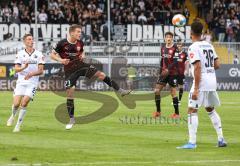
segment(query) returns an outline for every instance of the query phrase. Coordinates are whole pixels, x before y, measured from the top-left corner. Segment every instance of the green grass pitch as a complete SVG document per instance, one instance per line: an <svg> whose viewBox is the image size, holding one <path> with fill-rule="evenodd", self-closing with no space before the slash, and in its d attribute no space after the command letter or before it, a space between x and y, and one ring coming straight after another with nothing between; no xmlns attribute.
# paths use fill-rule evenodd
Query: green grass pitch
<svg viewBox="0 0 240 166"><path fill-rule="evenodd" d="M146 117L150 118L155 106L153 101L137 102L137 107L132 111L119 102L119 106L118 110L109 116L93 123L82 125L77 125L70 131L65 131L65 125L57 121L54 115L55 108L61 103L65 102L65 98L57 96L51 92L37 92L34 102L30 103L26 117L22 128L22 132L18 133L12 133L13 127L6 127L6 121L10 114L12 98L12 92L0 92L0 165L87 165L122 165L126 166L131 165L158 166L156 165L171 166L236 166L240 165L240 94L239 92L219 92L219 94L222 104L217 110L221 116L225 138L229 146L226 148L216 148L217 138L216 134L206 112L201 108L199 112L198 147L194 150L176 150L176 146L179 146L187 142L187 125L185 120L178 124L164 122L160 123L152 123L144 121ZM96 102L79 99L75 100L76 115L86 115L102 105ZM168 117L173 111L170 95L162 100L162 106L163 116ZM186 117L187 99L187 93L185 93L180 110L182 117ZM117 97L111 92L105 92L103 93ZM137 116L140 116L140 121L135 120ZM130 117L134 118L130 123L129 121ZM129 118L126 124L126 116Z"/></svg>

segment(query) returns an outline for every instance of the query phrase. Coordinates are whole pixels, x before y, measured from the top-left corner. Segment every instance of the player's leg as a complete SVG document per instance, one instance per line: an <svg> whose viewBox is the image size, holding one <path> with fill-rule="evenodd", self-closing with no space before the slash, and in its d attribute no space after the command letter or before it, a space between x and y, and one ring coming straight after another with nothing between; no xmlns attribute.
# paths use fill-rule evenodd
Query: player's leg
<svg viewBox="0 0 240 166"><path fill-rule="evenodd" d="M66 92L67 94L67 102L66 102L68 114L70 118L70 120L68 124L66 125L66 129L68 130L72 128L75 123L74 114L74 96L75 86L74 86L67 88Z"/></svg>
<svg viewBox="0 0 240 166"><path fill-rule="evenodd" d="M179 149L195 149L197 147L196 142L197 133L198 125L198 110L202 103L204 97L202 92L199 93L198 100L193 100L192 98L192 94L190 91L189 95L188 108L188 125L189 139L188 143L182 146L176 148Z"/></svg>
<svg viewBox="0 0 240 166"><path fill-rule="evenodd" d="M7 122L7 126L12 126L14 122L14 118L15 119L18 108L19 108L22 97L23 96L15 95L14 94L12 108L12 113Z"/></svg>
<svg viewBox="0 0 240 166"><path fill-rule="evenodd" d="M217 92L213 91L209 92L208 91L208 95L206 99L206 103L205 108L208 113L210 119L212 123L214 128L215 128L218 138L218 147L226 147L227 145L227 144L224 139L223 134L222 128L221 119L219 115L216 111L214 107L214 106L218 106L220 105L220 101Z"/></svg>
<svg viewBox="0 0 240 166"><path fill-rule="evenodd" d="M28 96L23 96L22 100L21 101L19 114L17 123L13 131L14 132L19 132L20 130L20 128L23 122L23 120L27 111L26 109L28 104L32 98Z"/></svg>
<svg viewBox="0 0 240 166"><path fill-rule="evenodd" d="M113 88L113 89L121 94L121 96L124 96L130 94L131 90L127 90L121 89L117 83L108 76L104 75L106 74L100 71L97 71L94 75L94 77L96 77L100 80L106 83L108 86Z"/></svg>
<svg viewBox="0 0 240 166"><path fill-rule="evenodd" d="M183 90L184 78L185 80L184 76L178 76L178 81L179 95L179 102L180 104L183 94Z"/></svg>
<svg viewBox="0 0 240 166"><path fill-rule="evenodd" d="M207 107L205 108L208 113L210 119L212 123L214 128L215 128L218 138L218 147L226 147L227 145L227 144L224 139L222 129L221 119L219 115L214 108L215 107Z"/></svg>
<svg viewBox="0 0 240 166"><path fill-rule="evenodd" d="M153 117L156 118L160 116L161 114L161 92L163 88L164 88L166 84L162 82L163 83L157 83L155 86L154 92L155 94L155 100L156 110L157 111L153 112Z"/></svg>
<svg viewBox="0 0 240 166"><path fill-rule="evenodd" d="M168 82L170 86L170 92L172 97L173 105L175 113L171 115L171 118L179 118L179 108L178 104L179 100L178 102L177 91L177 76L170 76Z"/></svg>
<svg viewBox="0 0 240 166"><path fill-rule="evenodd" d="M178 101L179 103L178 99L177 94L177 88L176 87L172 87L170 84L171 88L170 86L170 91L172 98L173 105L174 109L174 114L171 115L171 118L180 118L179 111Z"/></svg>

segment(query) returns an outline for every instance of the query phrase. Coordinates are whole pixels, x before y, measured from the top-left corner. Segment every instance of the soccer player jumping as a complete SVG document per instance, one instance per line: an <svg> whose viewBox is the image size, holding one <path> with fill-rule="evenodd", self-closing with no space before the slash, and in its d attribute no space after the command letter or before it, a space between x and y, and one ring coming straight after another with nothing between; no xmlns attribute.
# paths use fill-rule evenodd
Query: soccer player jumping
<svg viewBox="0 0 240 166"><path fill-rule="evenodd" d="M65 80L65 84L67 95L67 108L70 119L70 123L66 125L66 129L71 129L73 126L75 122L74 115L74 98L73 93L74 95L75 88L77 81L80 76L84 76L88 78L96 77L104 82L109 86L119 93L123 96L130 94L131 90L125 90L120 88L116 82L102 72L97 70L93 65L84 62L85 55L84 52L84 45L82 41L80 39L81 34L81 30L82 30L80 25L73 25L69 27L69 36L65 39L62 40L58 42L56 46L53 50L51 54L52 59L61 63L64 65Z"/></svg>
<svg viewBox="0 0 240 166"><path fill-rule="evenodd" d="M224 139L222 129L221 120L219 116L214 107L220 105L219 97L216 91L217 86L215 70L221 66L216 53L213 46L209 43L205 41L201 41L201 37L203 29L203 25L199 22L194 22L191 26L191 36L193 43L189 48L188 51L189 60L191 64L192 74L194 78L192 86L189 94L188 111L188 121L189 139L188 143L180 147L176 147L179 149L193 149L197 147L196 143L196 139L198 124L198 110L200 106L204 106L215 129L218 137L218 147L226 147L227 145Z"/></svg>

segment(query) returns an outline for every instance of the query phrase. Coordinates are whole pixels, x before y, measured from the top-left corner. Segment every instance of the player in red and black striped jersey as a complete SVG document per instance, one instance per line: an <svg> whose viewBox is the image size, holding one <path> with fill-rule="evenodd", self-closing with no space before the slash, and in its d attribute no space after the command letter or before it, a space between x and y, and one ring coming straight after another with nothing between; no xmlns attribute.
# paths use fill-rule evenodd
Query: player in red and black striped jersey
<svg viewBox="0 0 240 166"><path fill-rule="evenodd" d="M177 47L173 42L173 34L170 32L166 32L165 35L165 44L161 49L161 58L160 71L160 75L156 84L155 89L155 98L156 108L156 112L153 113L153 117L155 118L160 116L161 114L161 105L160 107L161 102L161 98L160 93L161 91L166 85L168 83L171 89L171 94L175 111L175 113L170 117L175 118L179 118L179 114L178 101L176 86L177 86L177 77L178 73L177 68L177 61L178 57L176 53Z"/></svg>
<svg viewBox="0 0 240 166"><path fill-rule="evenodd" d="M183 48L183 44L181 40L178 40L177 44L178 60L178 76L177 80L179 91L179 104L181 100L183 95L183 87L185 80L185 73L187 72L188 68L188 58L187 54L184 50Z"/></svg>
<svg viewBox="0 0 240 166"><path fill-rule="evenodd" d="M124 90L120 88L116 82L102 72L97 70L93 65L85 62L84 60L85 56L84 51L84 45L82 41L80 40L81 30L81 26L77 25L72 25L69 29L69 37L58 42L56 46L53 50L51 54L52 59L61 63L64 65L65 81L65 86L67 90L67 105L68 113L70 117L70 121L68 125L67 124L66 129L71 129L74 123L75 123L74 116L74 100L73 96L75 88L77 81L80 76L84 76L88 78L97 77L98 79L103 81L108 85L118 92L123 96L127 95L131 92L128 90Z"/></svg>

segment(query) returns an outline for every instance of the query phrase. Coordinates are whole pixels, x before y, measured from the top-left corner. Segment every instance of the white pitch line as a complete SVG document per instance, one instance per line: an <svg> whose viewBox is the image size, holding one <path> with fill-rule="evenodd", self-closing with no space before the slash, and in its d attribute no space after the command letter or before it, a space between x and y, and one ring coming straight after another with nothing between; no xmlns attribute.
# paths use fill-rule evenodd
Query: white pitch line
<svg viewBox="0 0 240 166"><path fill-rule="evenodd" d="M176 161L172 163L218 163L233 162L240 162L240 160L195 160L191 161Z"/></svg>
<svg viewBox="0 0 240 166"><path fill-rule="evenodd" d="M8 166L30 166L28 165L35 166L40 166L44 165L45 166L45 165L49 166L54 165L68 166L79 165L104 165L109 164L114 165L135 164L141 164L139 165L148 164L152 164L152 162L140 162L131 161L127 162L87 162L71 163L41 163L25 164L8 164Z"/></svg>

